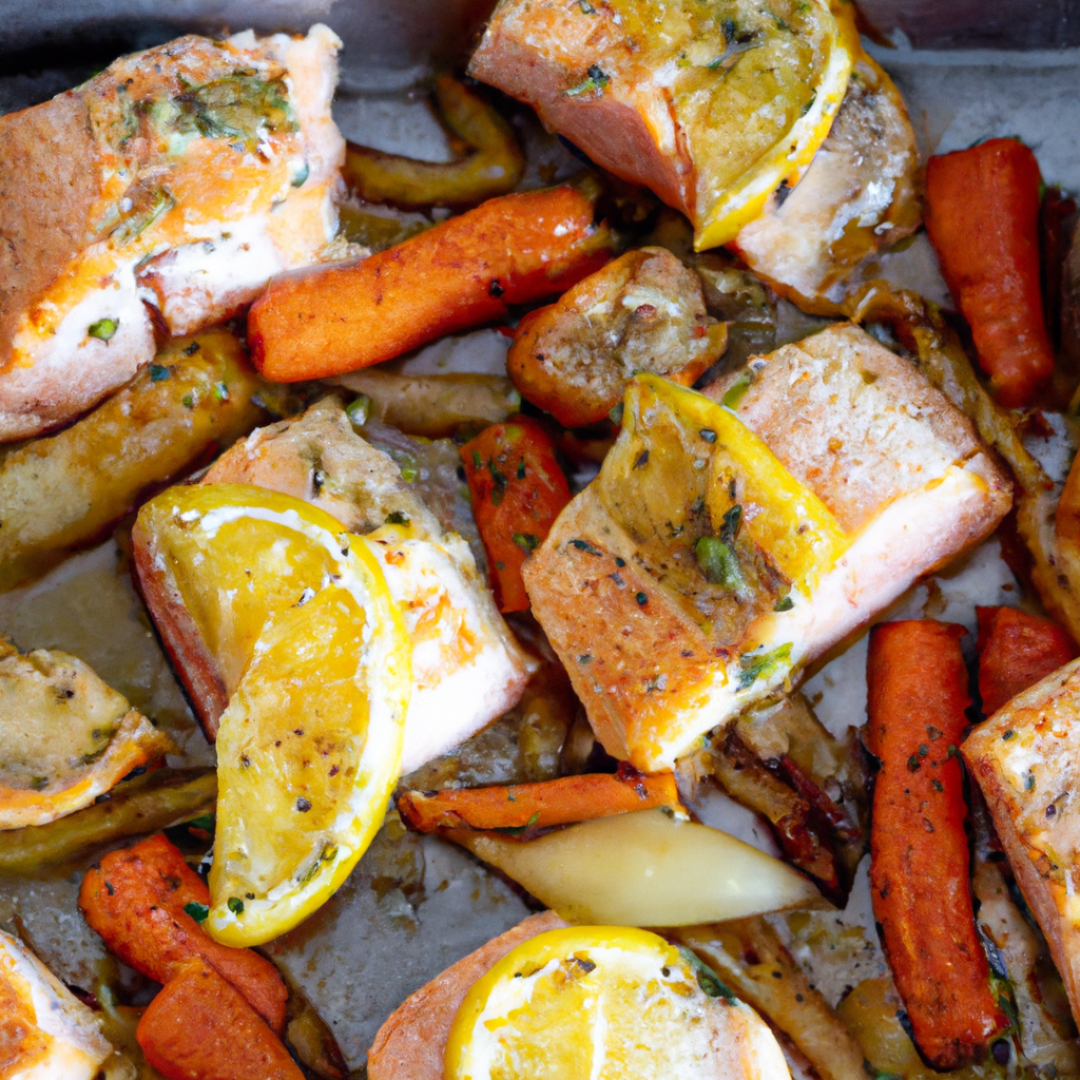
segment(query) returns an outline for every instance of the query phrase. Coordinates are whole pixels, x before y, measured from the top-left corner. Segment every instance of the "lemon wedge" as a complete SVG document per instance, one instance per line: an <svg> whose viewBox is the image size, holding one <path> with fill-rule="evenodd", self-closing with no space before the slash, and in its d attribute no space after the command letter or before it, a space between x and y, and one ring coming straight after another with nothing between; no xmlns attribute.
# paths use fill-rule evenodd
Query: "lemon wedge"
<svg viewBox="0 0 1080 1080"><path fill-rule="evenodd" d="M202 485L170 489L143 509L157 534L159 557L169 560L178 591L201 639L222 664L230 702L220 719L217 738L219 791L214 859L209 879L212 905L204 926L218 941L235 946L258 945L290 929L321 905L343 882L379 828L399 769L411 681L410 649L398 606L393 600L379 564L363 539L347 533L333 517L293 497L245 485Z"/></svg>
<svg viewBox="0 0 1080 1080"><path fill-rule="evenodd" d="M718 980L684 953L651 932L617 927L575 927L543 933L518 946L473 985L461 1005L450 1032L445 1058L445 1080L642 1080L671 1077L789 1080L783 1053L770 1030L752 1009L735 999Z"/></svg>

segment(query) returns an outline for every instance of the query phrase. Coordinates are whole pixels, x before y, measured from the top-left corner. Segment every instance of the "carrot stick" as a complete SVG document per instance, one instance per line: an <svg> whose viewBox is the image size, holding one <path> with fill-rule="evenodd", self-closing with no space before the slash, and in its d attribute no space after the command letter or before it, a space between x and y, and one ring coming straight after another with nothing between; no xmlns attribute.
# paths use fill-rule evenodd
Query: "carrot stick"
<svg viewBox="0 0 1080 1080"><path fill-rule="evenodd" d="M962 773L957 750L966 726L967 674L959 644L964 628L924 619L879 624L871 633L868 661L868 749L882 761L874 792L871 837L871 883L873 910L881 928L885 949L919 1049L936 1069L951 1069L982 1055L995 1035L1009 1024L991 989L988 963L976 932L970 884Z"/></svg>
<svg viewBox="0 0 1080 1080"><path fill-rule="evenodd" d="M1031 615L1008 607L976 607L979 629L977 645L979 656L979 688L984 715L990 716L1021 692L1076 657L1076 646L1064 629L1050 619Z"/></svg>
<svg viewBox="0 0 1080 1080"><path fill-rule="evenodd" d="M502 829L546 828L663 806L682 808L673 774L663 773L647 776L634 770L624 771L617 774L587 774L525 784L466 789L448 789L434 792L406 791L398 796L397 805L400 814L409 827L420 832L433 832L443 828Z"/></svg>
<svg viewBox="0 0 1080 1080"><path fill-rule="evenodd" d="M563 187L497 198L358 263L336 265L274 280L248 313L248 337L253 362L266 377L283 383L341 374L388 360L435 338L504 316L509 304L530 303L563 291L609 260L612 236L605 226L594 226L594 201L574 187Z"/></svg>
<svg viewBox="0 0 1080 1080"><path fill-rule="evenodd" d="M103 938L105 945L125 963L163 985L194 957L201 957L240 992L275 1031L281 1033L284 1024L287 990L274 964L251 950L222 945L211 939L192 915L204 915L211 902L208 887L183 859L180 851L160 834L128 848L111 852L84 875L78 903L89 925Z"/></svg>
<svg viewBox="0 0 1080 1080"><path fill-rule="evenodd" d="M505 422L491 425L461 448L475 518L488 559L490 580L501 612L528 610L529 600L519 571L526 558L546 537L552 525L571 497L566 478L556 460L554 443L540 423L522 416L514 416Z"/></svg>
<svg viewBox="0 0 1080 1080"><path fill-rule="evenodd" d="M278 1037L251 1006L246 998L202 958L196 957L182 965L146 1009L136 1029L136 1039L150 1065L169 1080L303 1080L303 1075Z"/></svg>
<svg viewBox="0 0 1080 1080"><path fill-rule="evenodd" d="M1032 151L1015 139L993 139L967 150L931 158L927 169L925 217L928 235L939 256L944 276L960 310L970 325L980 365L990 377L992 389L1001 404L1009 408L1027 405L1053 374L1054 357L1045 322L1041 292L1039 229L1040 171Z"/></svg>

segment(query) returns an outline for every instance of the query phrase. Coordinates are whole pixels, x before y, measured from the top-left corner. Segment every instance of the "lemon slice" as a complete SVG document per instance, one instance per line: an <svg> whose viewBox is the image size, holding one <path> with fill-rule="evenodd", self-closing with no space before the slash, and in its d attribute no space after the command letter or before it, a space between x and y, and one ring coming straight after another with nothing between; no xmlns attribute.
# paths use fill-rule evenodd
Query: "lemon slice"
<svg viewBox="0 0 1080 1080"><path fill-rule="evenodd" d="M209 878L212 905L204 926L218 941L235 946L256 945L282 934L320 906L343 882L379 828L399 769L411 681L410 649L401 617L379 565L362 538L349 535L333 517L293 497L245 485L200 485L173 489L156 498L146 511L188 612L207 646L228 670L229 705L220 718L217 741L219 790L214 860Z"/></svg>
<svg viewBox="0 0 1080 1080"><path fill-rule="evenodd" d="M775 0L766 5L756 0L730 0L716 5L674 5L687 25L673 67L671 91L675 112L697 172L696 206L692 207L697 251L730 242L744 225L762 215L768 196L784 182L793 187L804 173L829 132L847 88L854 60L851 35L843 15L838 22L826 0Z"/></svg>
<svg viewBox="0 0 1080 1080"><path fill-rule="evenodd" d="M782 1051L769 1029L751 1008L736 1000L714 977L695 966L679 950L651 932L617 927L577 927L543 933L518 946L473 985L458 1011L449 1036L445 1058L445 1080L649 1080L662 1077L789 1078Z"/></svg>

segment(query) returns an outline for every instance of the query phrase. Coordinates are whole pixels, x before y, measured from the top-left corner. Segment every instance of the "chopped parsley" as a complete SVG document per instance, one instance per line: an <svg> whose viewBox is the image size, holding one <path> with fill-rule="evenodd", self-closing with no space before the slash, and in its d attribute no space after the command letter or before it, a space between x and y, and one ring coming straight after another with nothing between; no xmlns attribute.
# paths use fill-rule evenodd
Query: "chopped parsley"
<svg viewBox="0 0 1080 1080"><path fill-rule="evenodd" d="M89 336L107 342L114 336L117 331L119 325L119 321L111 318L104 318L90 325L87 332Z"/></svg>

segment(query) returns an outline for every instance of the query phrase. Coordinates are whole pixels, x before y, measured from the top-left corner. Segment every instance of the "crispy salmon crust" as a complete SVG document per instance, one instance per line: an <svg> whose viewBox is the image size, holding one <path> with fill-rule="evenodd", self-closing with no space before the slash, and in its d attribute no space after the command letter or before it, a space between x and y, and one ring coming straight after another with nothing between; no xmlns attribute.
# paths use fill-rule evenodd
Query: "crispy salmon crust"
<svg viewBox="0 0 1080 1080"><path fill-rule="evenodd" d="M1074 1018L1080 1020L1080 863L1076 802L1080 771L1080 660L1074 660L1012 699L985 722L975 728L960 749L984 796L1018 883L1050 947L1051 956L1062 977Z"/></svg>
<svg viewBox="0 0 1080 1080"><path fill-rule="evenodd" d="M548 931L565 927L566 923L550 910L530 917L460 960L410 996L387 1020L380 1029L368 1054L367 1073L369 1080L442 1080L445 1049L453 1021L468 990L500 960L520 944Z"/></svg>

